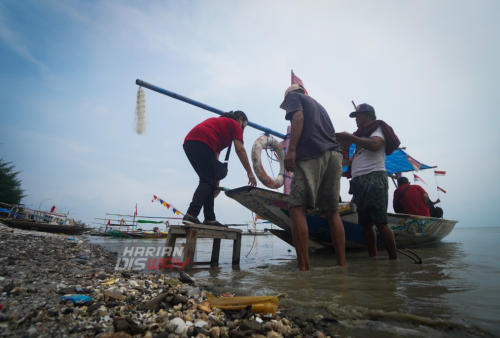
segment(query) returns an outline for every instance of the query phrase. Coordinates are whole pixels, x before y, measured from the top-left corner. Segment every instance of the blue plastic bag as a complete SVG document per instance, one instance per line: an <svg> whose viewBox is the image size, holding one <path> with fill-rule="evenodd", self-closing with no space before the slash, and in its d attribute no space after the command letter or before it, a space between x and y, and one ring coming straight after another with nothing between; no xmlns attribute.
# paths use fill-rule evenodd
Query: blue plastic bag
<svg viewBox="0 0 500 338"><path fill-rule="evenodd" d="M89 296L82 295L78 294L74 294L72 295L67 295L61 296L62 301L63 300L67 300L71 301L76 304L80 304L85 303L93 299Z"/></svg>

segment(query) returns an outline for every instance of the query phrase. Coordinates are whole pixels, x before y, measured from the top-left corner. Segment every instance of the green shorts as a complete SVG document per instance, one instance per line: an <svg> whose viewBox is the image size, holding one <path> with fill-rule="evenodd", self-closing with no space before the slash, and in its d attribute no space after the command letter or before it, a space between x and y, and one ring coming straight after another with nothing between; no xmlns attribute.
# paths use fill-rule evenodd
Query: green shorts
<svg viewBox="0 0 500 338"><path fill-rule="evenodd" d="M356 177L351 180L351 190L353 194L353 200L356 205L358 214L358 225L378 223L388 223L387 209L388 207L388 177L386 171L375 171L368 174Z"/></svg>
<svg viewBox="0 0 500 338"><path fill-rule="evenodd" d="M303 161L296 163L296 168L293 174L291 184L291 191L289 197L289 208L296 206L306 206L307 209L314 209L318 208L321 212L328 210L334 211L338 210L339 203L340 183L342 172L341 161L342 163L342 156L340 152L334 151L326 151L319 157Z"/></svg>

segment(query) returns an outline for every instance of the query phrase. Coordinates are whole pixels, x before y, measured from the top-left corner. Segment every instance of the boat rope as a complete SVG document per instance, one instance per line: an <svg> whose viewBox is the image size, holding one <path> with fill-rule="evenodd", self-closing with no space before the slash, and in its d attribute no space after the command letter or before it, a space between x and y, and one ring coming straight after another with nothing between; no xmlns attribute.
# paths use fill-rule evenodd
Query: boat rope
<svg viewBox="0 0 500 338"><path fill-rule="evenodd" d="M251 252L254 246L256 239L257 235L255 231L254 236L254 240L251 248L250 249L250 250L245 257L247 258L248 256ZM252 210L252 220L253 220L255 216L254 217L254 213Z"/></svg>
<svg viewBox="0 0 500 338"><path fill-rule="evenodd" d="M420 257L414 252L408 249L404 249L414 255L418 260L416 259L412 256L402 251L397 249L397 252L406 256L410 258L414 261L414 264L423 264L423 263Z"/></svg>

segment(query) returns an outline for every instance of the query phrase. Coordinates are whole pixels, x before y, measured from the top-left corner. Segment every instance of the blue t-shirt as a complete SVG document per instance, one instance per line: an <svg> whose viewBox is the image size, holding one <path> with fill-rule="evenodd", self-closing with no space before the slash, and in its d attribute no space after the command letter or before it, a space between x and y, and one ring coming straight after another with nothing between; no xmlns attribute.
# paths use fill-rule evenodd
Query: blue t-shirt
<svg viewBox="0 0 500 338"><path fill-rule="evenodd" d="M324 108L315 100L309 96L296 92L292 92L288 94L286 101L286 115L284 119L291 120L294 112L299 111L303 111L304 120L302 133L297 145L296 156L296 162L303 161L321 156L326 151L331 150L341 152L340 148L335 136L335 130L328 114Z"/></svg>

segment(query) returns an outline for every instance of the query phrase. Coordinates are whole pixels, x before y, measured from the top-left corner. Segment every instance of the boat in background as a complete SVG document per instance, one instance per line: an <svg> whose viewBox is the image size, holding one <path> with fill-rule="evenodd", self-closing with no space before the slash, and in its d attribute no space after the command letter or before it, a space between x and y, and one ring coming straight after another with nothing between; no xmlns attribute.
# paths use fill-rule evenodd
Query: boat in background
<svg viewBox="0 0 500 338"><path fill-rule="evenodd" d="M10 227L24 230L48 232L53 233L71 234L75 235L89 232L92 228L87 227L79 221L76 221L64 214L44 211L27 208L22 205L13 205L1 202L0 205L4 207L0 209L0 222Z"/></svg>
<svg viewBox="0 0 500 338"><path fill-rule="evenodd" d="M88 232L90 229L86 227L75 226L71 225L60 225L56 223L45 223L37 222L32 220L16 219L0 219L0 222L12 228L23 229L21 230L39 231L51 233L71 234L74 235L82 234Z"/></svg>

